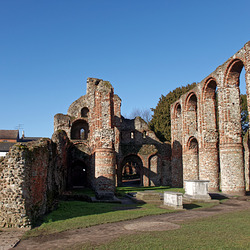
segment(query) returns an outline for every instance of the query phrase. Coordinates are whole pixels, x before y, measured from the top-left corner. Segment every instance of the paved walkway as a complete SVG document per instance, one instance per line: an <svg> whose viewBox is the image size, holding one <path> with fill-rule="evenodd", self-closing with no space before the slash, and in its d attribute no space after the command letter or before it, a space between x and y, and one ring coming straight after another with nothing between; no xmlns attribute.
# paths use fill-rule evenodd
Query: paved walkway
<svg viewBox="0 0 250 250"><path fill-rule="evenodd" d="M12 228L2 229L1 227L0 232L0 250L7 250L13 248L20 240L20 239L26 230L22 229L10 229Z"/></svg>
<svg viewBox="0 0 250 250"><path fill-rule="evenodd" d="M19 243L18 243L25 231L24 229L1 229L0 234L0 250L6 250L15 247L15 249L33 249L31 250L40 249L61 249L72 246L73 244L82 243L100 243L107 242L107 239L111 240L125 234L127 235L132 234L137 231L159 231L172 230L180 228L180 223L189 220L197 219L241 210L250 210L250 202L243 198L239 199L230 199L226 202L215 207L199 210L186 210L176 213L165 214L152 216L143 217L138 219L114 223L105 224L82 229L72 230L64 232L46 236L31 238L27 240L23 240Z"/></svg>

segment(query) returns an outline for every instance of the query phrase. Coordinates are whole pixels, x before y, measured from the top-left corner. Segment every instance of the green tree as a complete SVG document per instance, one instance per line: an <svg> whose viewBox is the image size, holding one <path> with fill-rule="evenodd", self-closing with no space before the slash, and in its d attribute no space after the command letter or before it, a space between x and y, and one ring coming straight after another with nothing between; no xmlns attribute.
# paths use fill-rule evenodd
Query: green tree
<svg viewBox="0 0 250 250"><path fill-rule="evenodd" d="M241 94L240 96L241 104L241 123L243 135L245 135L249 127L249 119L248 115L247 100L247 96L245 94Z"/></svg>
<svg viewBox="0 0 250 250"><path fill-rule="evenodd" d="M152 108L153 114L150 124L150 128L154 131L157 137L162 141L171 141L171 121L170 108L171 104L178 100L181 96L182 95L192 89L196 86L196 83L193 83L186 86L179 87L174 90L170 92L165 96L161 96L156 108Z"/></svg>

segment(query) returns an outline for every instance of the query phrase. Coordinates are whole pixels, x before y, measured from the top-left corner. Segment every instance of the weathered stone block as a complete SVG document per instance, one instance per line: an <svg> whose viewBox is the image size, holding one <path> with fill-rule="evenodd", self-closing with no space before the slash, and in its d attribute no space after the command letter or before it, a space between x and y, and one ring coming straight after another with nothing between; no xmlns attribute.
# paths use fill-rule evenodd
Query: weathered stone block
<svg viewBox="0 0 250 250"><path fill-rule="evenodd" d="M182 209L183 207L183 195L182 193L166 191L164 193L164 205L175 208L176 209Z"/></svg>
<svg viewBox="0 0 250 250"><path fill-rule="evenodd" d="M184 197L188 199L194 200L209 201L211 200L211 198L208 193L208 185L209 181L203 180L184 180L185 192Z"/></svg>

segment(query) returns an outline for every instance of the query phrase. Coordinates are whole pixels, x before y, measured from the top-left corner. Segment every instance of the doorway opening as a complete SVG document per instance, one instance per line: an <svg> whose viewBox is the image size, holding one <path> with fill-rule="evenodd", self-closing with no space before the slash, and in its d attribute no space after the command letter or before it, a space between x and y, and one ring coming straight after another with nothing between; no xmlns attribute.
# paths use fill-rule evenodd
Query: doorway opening
<svg viewBox="0 0 250 250"><path fill-rule="evenodd" d="M122 180L122 186L128 186L126 187L133 186L143 186L143 165L142 161L139 156L135 155L130 155L126 157L125 157L122 163L121 169L122 173L121 172Z"/></svg>

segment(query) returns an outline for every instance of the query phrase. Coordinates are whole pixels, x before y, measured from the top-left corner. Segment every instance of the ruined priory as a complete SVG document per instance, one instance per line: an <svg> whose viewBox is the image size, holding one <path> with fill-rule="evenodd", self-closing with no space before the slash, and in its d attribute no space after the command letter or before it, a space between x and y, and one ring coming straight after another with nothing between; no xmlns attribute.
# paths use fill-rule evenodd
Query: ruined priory
<svg viewBox="0 0 250 250"><path fill-rule="evenodd" d="M228 194L244 195L249 188L249 137L242 138L239 81L239 77L243 66L246 72L246 89L248 101L250 92L250 41L248 43L195 87L183 96L171 106L171 144L160 142L144 120L139 117L131 120L121 116L121 99L116 95L110 82L94 78L87 78L87 93L72 103L69 108L67 114L56 114L54 118L54 133L51 139L45 138L38 141L25 143L18 143L12 147L0 164L0 227L26 227L31 225L36 218L52 209L55 198L67 190L80 187L89 187L95 190L97 199L113 199L115 192L115 186L126 185L126 181L136 181L139 185L148 186L169 185L175 187L183 187L183 180L209 180L209 192L221 191ZM248 102L248 111L250 111L250 103Z"/></svg>

